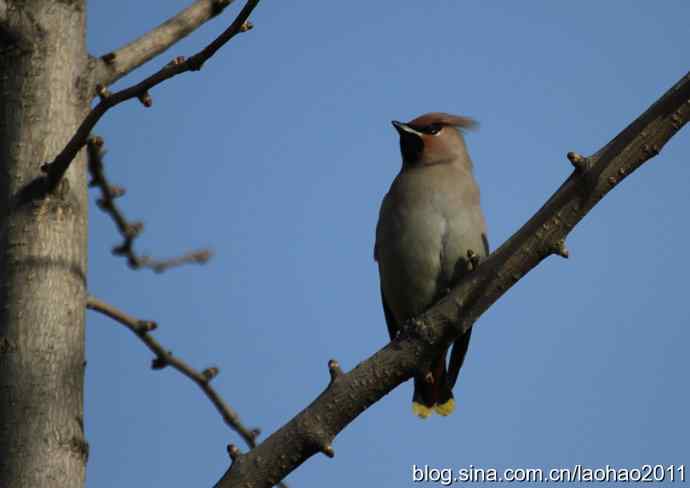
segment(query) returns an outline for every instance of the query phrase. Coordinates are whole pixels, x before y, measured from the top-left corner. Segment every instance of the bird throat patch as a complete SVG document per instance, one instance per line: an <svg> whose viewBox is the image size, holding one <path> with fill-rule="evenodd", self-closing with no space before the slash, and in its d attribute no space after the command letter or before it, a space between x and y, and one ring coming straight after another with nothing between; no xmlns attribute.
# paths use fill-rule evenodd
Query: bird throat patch
<svg viewBox="0 0 690 488"><path fill-rule="evenodd" d="M400 139L400 143L401 151L404 163L407 164L413 165L417 163L423 151L424 145L422 139L415 134L409 133L402 133Z"/></svg>

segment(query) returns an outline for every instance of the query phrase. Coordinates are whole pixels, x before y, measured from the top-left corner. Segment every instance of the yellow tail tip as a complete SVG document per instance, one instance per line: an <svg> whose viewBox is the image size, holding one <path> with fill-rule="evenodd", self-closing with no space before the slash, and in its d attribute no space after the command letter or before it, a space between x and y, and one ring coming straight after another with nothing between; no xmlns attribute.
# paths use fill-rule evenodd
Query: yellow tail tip
<svg viewBox="0 0 690 488"><path fill-rule="evenodd" d="M413 402L412 405L413 414L423 419L425 419L431 415L433 411L431 408L417 402Z"/></svg>
<svg viewBox="0 0 690 488"><path fill-rule="evenodd" d="M446 402L442 404L436 404L433 409L438 414L442 416L446 416L450 414L454 411L455 407L455 402L453 397Z"/></svg>

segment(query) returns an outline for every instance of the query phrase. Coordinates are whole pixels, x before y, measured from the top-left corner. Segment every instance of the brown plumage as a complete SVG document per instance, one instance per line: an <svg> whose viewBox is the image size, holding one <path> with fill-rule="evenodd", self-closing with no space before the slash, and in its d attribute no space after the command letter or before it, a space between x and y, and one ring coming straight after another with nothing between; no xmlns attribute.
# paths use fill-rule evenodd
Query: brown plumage
<svg viewBox="0 0 690 488"><path fill-rule="evenodd" d="M442 296L468 270L467 253L469 249L479 256L487 256L488 250L484 218L480 207L479 190L473 175L473 166L467 151L461 129L475 128L476 122L469 118L443 113L428 113L406 123L392 122L400 136L400 144L403 160L401 169L383 200L377 226L374 255L379 267L383 305L390 336L394 338L403 322L420 314ZM455 383L469 344L470 332L455 340L448 369L446 369L446 351L433 361L429 374L414 378L413 410L419 417L427 417L433 411L446 416L454 409L452 389Z"/></svg>

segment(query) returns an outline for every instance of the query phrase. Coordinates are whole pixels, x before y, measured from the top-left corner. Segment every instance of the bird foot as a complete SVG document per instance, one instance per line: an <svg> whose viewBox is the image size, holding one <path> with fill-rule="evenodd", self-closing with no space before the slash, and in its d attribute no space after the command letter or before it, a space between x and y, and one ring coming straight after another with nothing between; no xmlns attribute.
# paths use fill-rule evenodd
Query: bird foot
<svg viewBox="0 0 690 488"><path fill-rule="evenodd" d="M467 270L470 271L476 270L480 263L480 258L472 249L468 249L466 255L467 253Z"/></svg>

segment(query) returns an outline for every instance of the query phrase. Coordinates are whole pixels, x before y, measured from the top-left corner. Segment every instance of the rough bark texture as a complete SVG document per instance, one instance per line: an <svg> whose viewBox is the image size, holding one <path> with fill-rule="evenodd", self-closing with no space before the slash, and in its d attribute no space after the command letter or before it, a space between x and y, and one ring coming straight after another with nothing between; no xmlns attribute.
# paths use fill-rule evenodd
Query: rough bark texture
<svg viewBox="0 0 690 488"><path fill-rule="evenodd" d="M232 465L218 482L215 488L269 488L319 451L332 458L334 450L331 444L336 435L366 409L411 376L460 334L468 330L480 315L528 272L551 254L567 257L564 240L577 223L614 187L641 165L658 154L668 140L690 120L690 73L688 73L660 99L611 141L589 159L572 153L568 155L575 168L572 174L530 220L472 273L464 279L445 297L419 317L408 322L401 333L389 344L346 374L335 374L331 367L331 382L321 395L280 429L246 454L235 454Z"/></svg>
<svg viewBox="0 0 690 488"><path fill-rule="evenodd" d="M0 277L0 464L0 487L83 487L88 448L83 431L84 309L85 303L87 204L84 157L81 152L56 191L46 196L42 194L41 164L55 157L72 135L89 108L82 77L88 59L85 47L85 0L3 0L0 18Z"/></svg>

